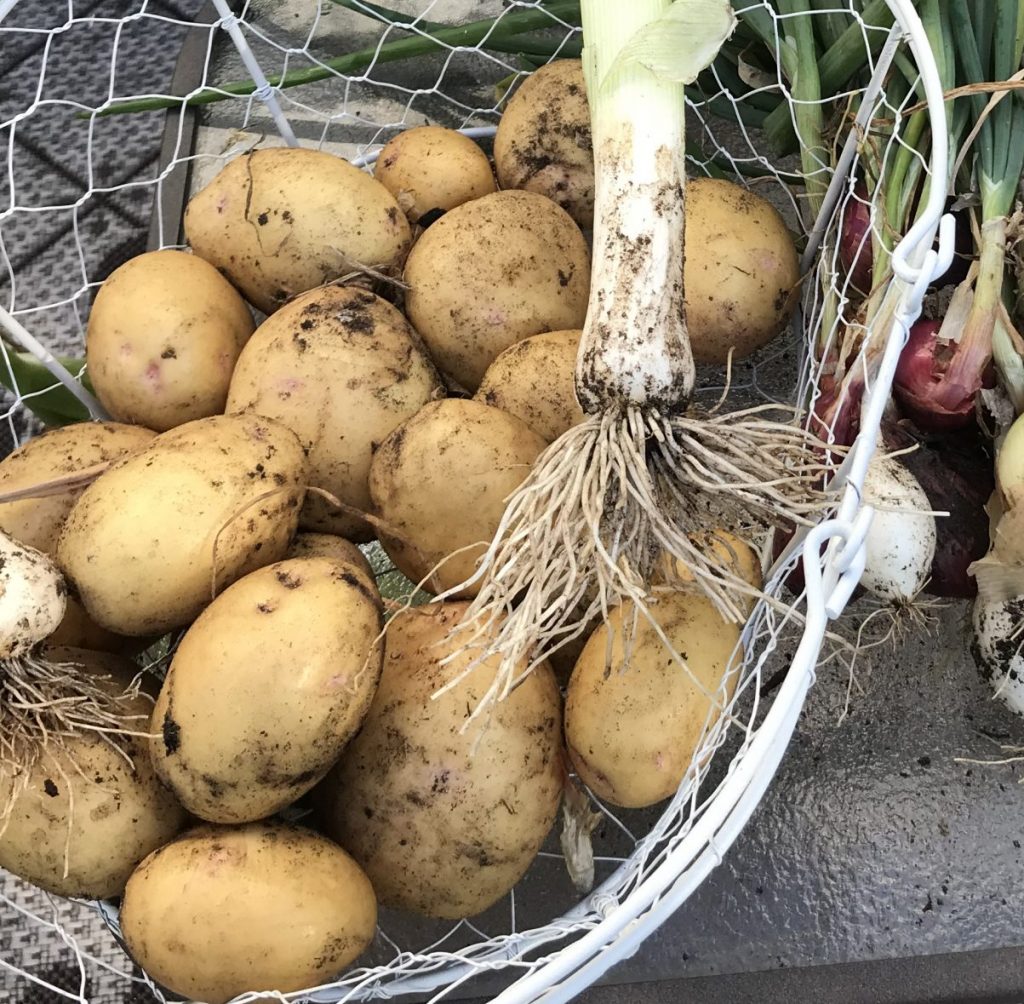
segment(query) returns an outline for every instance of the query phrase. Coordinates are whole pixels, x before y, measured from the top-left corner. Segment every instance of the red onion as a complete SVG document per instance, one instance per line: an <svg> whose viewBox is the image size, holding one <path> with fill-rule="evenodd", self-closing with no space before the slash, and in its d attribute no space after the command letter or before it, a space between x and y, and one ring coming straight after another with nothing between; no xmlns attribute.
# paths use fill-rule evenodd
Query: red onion
<svg viewBox="0 0 1024 1004"><path fill-rule="evenodd" d="M870 229L871 210L866 189L863 184L857 183L853 194L844 207L838 248L840 260L851 283L857 290L866 295L871 290L872 282L873 253Z"/></svg>

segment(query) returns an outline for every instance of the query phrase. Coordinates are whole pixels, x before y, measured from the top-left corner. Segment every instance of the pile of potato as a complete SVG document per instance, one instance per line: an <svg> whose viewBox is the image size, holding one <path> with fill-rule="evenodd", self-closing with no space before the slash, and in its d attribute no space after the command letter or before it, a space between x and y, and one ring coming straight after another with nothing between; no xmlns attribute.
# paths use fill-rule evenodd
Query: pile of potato
<svg viewBox="0 0 1024 1004"><path fill-rule="evenodd" d="M374 936L378 903L435 917L470 917L500 900L525 874L555 822L567 771L575 770L597 796L624 807L654 804L674 793L702 735L735 690L740 631L684 585L654 597L657 623L688 665L673 660L652 626L640 624L627 668L621 628L636 611L619 609L554 670L545 663L491 713L463 728L494 676L486 662L434 700L467 664L444 660L467 597L390 613L358 544L377 539L399 570L434 594L468 580L512 493L541 452L584 416L573 393L573 372L589 291L593 180L586 99L579 63L566 61L537 72L510 102L495 144L497 178L485 153L465 137L436 126L410 130L384 147L373 177L326 153L303 149L259 149L235 159L190 202L184 222L191 250L142 254L115 271L99 291L89 321L86 358L96 393L115 420L48 431L0 463L0 492L92 469L89 486L0 506L0 528L57 559L72 598L49 654L122 690L138 669L130 659L159 640L172 646L165 673L124 696L125 756L95 733L76 740L73 759L42 758L0 832L0 865L60 895L121 898L123 936L137 963L173 992L216 1004L248 989L295 990L331 979L358 958ZM711 360L749 353L781 330L797 281L795 251L776 212L750 192L710 179L692 184L686 279L700 357ZM756 588L761 569L747 543L723 532L709 541ZM759 239L728 240L736 212L758 220ZM559 129L543 109L558 100ZM721 275L743 272L741 288ZM0 789L16 780L4 766Z"/></svg>

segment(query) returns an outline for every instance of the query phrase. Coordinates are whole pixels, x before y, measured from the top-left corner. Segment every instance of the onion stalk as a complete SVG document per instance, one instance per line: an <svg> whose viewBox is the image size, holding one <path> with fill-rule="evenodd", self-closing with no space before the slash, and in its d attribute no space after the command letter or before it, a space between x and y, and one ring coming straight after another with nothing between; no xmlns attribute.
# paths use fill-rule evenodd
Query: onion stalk
<svg viewBox="0 0 1024 1004"><path fill-rule="evenodd" d="M587 418L546 449L508 505L498 530L475 575L457 588L479 584L479 591L459 627L466 649L478 649L478 661L498 654L501 668L476 711L505 696L517 682L516 667L525 659L530 669L627 598L646 611L656 564L666 552L679 561L727 620L745 622L750 585L737 583L688 536L702 529L712 506L739 520L809 523L826 505L818 488L823 472L821 443L802 428L776 419L780 409L768 405L730 414L702 414L694 403L695 367L687 331L683 268L686 177L683 86L711 61L735 23L726 0L633 0L628 4L583 0L584 65L591 108L596 184L593 267L590 300L576 368L576 392Z"/></svg>

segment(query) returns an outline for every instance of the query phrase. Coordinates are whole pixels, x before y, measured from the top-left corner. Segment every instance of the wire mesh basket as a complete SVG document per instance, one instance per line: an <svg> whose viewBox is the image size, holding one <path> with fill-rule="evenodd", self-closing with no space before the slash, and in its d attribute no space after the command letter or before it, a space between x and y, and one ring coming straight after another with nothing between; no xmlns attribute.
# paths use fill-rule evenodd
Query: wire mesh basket
<svg viewBox="0 0 1024 1004"><path fill-rule="evenodd" d="M773 74L739 58L717 60L688 91L690 171L740 180L772 200L801 238L806 286L790 334L726 374L712 368L701 374L699 393L712 404L724 390L742 401L799 403L809 413L820 395L827 349L857 317L858 302L840 258L837 236L842 216L855 201L867 202L874 229L895 244L882 352L864 364L867 389L857 442L834 478L836 505L818 525L797 534L770 568L765 593L744 627L738 687L725 712L712 723L678 793L656 812L618 813L592 798L602 822L594 836L596 887L581 900L565 877L561 848L552 837L526 877L499 906L453 927L382 912L376 941L358 966L331 984L280 999L329 1002L419 995L433 1000L489 992L502 1002L566 1001L628 956L691 895L726 852L765 793L788 744L812 681L829 619L839 615L859 579L871 510L859 498L899 352L930 281L952 254L949 228L940 226L947 168L943 99L934 61L911 0L806 4L736 0L738 19L778 53L785 53L801 30L843 32L871 77L849 86L823 63L819 96L802 89L786 59ZM50 400L59 381L81 390L85 328L93 295L113 268L141 250L181 246L184 203L229 159L256 146L293 144L326 149L364 166L396 131L428 122L465 130L487 147L509 86L530 69L552 59L580 56L579 10L564 0L395 0L396 13L359 0L252 2L231 11L224 0L198 8L197 2L0 0L0 51L8 68L0 96L0 132L6 161L0 184L0 350L8 449L38 432L41 424L87 417L54 412ZM0 982L14 1001L41 985L65 999L96 1003L172 998L120 954L116 903L65 903L3 878L4 927L21 932L0 942ZM857 187L858 165L869 149L880 163L912 155L931 184L907 233L888 234L873 196ZM814 102L826 109L827 142L819 148L800 147L801 109ZM908 109L923 101L930 117L931 147L923 154L904 135ZM913 85L894 91L888 85L895 65L913 69ZM796 597L786 594L788 574L802 561L805 584ZM255 987L242 1000L268 999L269 988ZM780 158L772 133L793 155Z"/></svg>

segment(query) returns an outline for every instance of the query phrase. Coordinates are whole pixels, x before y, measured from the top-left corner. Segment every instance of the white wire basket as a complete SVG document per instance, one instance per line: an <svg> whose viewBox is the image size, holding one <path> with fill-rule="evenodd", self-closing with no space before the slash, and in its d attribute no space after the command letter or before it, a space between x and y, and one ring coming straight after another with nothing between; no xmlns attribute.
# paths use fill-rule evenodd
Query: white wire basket
<svg viewBox="0 0 1024 1004"><path fill-rule="evenodd" d="M854 198L857 158L878 135L882 161L908 150L935 183L893 253L892 310L884 353L870 365L857 442L836 476L836 505L818 525L797 535L770 569L765 592L784 602L758 604L744 628L741 678L726 713L710 722L701 748L674 799L654 812L622 814L593 800L605 822L595 835L597 886L580 901L565 877L557 840L552 838L523 882L498 906L453 928L382 912L377 939L359 965L330 985L280 997L292 1001L335 1002L412 996L434 1000L492 992L502 1004L567 1001L638 948L694 892L734 842L766 791L786 750L813 679L829 620L840 615L860 576L871 511L859 498L899 353L932 277L944 271L952 255L951 230L941 223L947 170L946 123L939 74L911 0L871 4L869 18L853 0L813 5L813 15L765 0L735 0L739 16L758 11L781 47L798 19L840 15L861 40L872 81L853 90L824 89L834 144L816 163L772 160L763 135L768 106L783 101L775 124L795 131L800 101L782 71L768 77L717 62L689 93L691 174L718 173L751 185L775 203L804 239L805 294L789 335L733 369L729 393L742 400L811 404L820 391L821 351L854 318L856 303L838 258L836 234L843 209ZM485 145L501 112L500 92L529 68L522 53L493 46L494 32L446 35L418 60L392 60L390 45L401 39L438 38L437 25L532 15L543 19L544 57L526 53L527 62L578 56L581 38L566 3L487 0L394 0L406 23L382 24L369 5L297 0L246 4L232 12L225 0L159 7L147 0L56 5L34 0L0 0L0 52L30 51L0 97L0 138L6 162L0 176L0 367L6 368L3 414L13 447L40 430L32 414L51 382L24 386L16 352L35 354L61 381L79 388L82 375L65 373L56 357L82 357L90 303L115 264L102 220L134 217L128 248L181 247L181 217L187 197L234 155L255 146L289 143L327 149L365 166L396 131L428 121L466 130ZM63 903L6 878L0 886L4 928L18 920L29 950L0 941L0 985L15 1002L32 987L44 986L63 999L102 1004L131 1000L174 1001L119 953L116 903ZM60 76L62 47L79 32L91 37L96 86ZM927 105L932 142L925 158L904 141L901 124L911 103ZM114 152L132 146L158 154L125 179L110 168ZM894 102L886 83L897 58L917 69L915 85ZM63 160L49 165L34 153L39 135L59 133ZM73 978L53 982L32 959L44 951L68 965ZM809 219L804 192L808 175L826 192L818 219ZM724 373L703 372L699 392L711 403L722 392ZM784 592L787 575L802 560L806 586L795 599ZM133 98L158 106L135 114L108 114ZM282 76L301 71L315 78L301 87L279 87ZM138 53L153 52L153 38L162 57L159 72ZM267 999L272 988L255 987L240 1001ZM238 94L226 82L248 78L256 83ZM147 244L140 241L139 215L150 217Z"/></svg>

